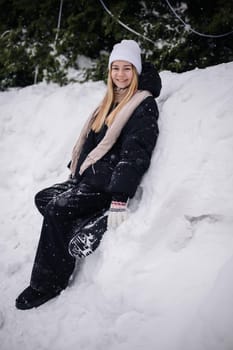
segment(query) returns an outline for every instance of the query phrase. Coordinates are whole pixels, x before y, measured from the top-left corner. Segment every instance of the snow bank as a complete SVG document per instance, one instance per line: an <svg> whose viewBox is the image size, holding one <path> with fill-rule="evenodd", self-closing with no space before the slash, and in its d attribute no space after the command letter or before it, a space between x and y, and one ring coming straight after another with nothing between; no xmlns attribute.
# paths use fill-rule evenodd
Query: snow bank
<svg viewBox="0 0 233 350"><path fill-rule="evenodd" d="M233 320L232 281L233 259L233 198L233 122L232 118L233 62L205 69L178 74L162 71L163 90L158 102L160 110L160 135L153 157L151 167L142 182L143 194L139 205L128 220L115 232L107 232L99 249L78 266L71 284L60 296L37 309L25 312L14 309L14 299L28 283L41 225L41 218L33 206L33 195L41 188L66 179L68 172L66 168L73 145L85 120L101 99L105 90L103 82L75 84L60 88L55 85L42 84L8 92L0 93L0 165L1 177L0 192L1 196L0 287L0 350L46 350L80 349L85 350L155 350L233 350L232 324Z"/></svg>

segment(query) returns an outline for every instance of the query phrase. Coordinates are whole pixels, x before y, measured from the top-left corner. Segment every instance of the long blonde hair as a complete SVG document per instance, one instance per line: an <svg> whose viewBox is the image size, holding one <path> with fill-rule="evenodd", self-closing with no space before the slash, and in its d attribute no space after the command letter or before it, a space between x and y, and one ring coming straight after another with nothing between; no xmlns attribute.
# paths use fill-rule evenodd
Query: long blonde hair
<svg viewBox="0 0 233 350"><path fill-rule="evenodd" d="M138 89L138 75L135 67L133 66L132 65L133 75L132 80L127 92L123 99L112 112L108 115L110 109L114 101L114 85L111 76L111 67L108 73L107 87L107 91L100 106L97 110L96 112L96 116L92 125L91 129L96 132L100 131L105 122L108 127L113 123L113 122L116 116L116 115L122 108L130 99Z"/></svg>

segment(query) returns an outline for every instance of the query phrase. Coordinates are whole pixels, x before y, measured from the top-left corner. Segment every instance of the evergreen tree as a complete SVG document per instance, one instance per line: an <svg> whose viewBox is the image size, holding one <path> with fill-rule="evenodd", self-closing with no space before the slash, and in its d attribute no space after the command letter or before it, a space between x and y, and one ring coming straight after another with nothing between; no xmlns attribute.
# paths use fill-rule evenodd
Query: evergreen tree
<svg viewBox="0 0 233 350"><path fill-rule="evenodd" d="M200 33L213 34L219 34L233 31L233 0L186 0L182 1L170 0L171 4L177 13L189 26L184 26L171 10L168 5L166 0L136 0L132 2L128 2L121 0L115 1L105 0L105 4L113 14L114 18L106 12L100 2L96 0L63 0L62 18L59 33L57 33L57 24L60 5L60 0L0 0L0 88L4 89L12 86L25 86L37 81L45 80L58 82L63 85L69 81L67 74L69 67L79 68L77 59L78 55L84 55L93 59L96 64L95 70L87 70L85 78L100 79L104 78L109 53L115 43L125 38L131 38L138 41L143 50L143 58L153 61L159 70L165 69L180 72L198 67L203 67L233 60L233 35L217 38L206 37L195 34L190 30L190 26ZM135 31L139 32L141 36L132 33L119 24L118 19ZM55 35L58 34L58 38L55 44Z"/></svg>

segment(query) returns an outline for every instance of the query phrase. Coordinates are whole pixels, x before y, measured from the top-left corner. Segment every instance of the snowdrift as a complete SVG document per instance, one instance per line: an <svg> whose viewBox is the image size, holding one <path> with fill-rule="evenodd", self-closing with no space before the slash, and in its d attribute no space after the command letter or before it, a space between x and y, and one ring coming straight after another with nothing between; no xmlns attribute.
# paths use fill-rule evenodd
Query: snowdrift
<svg viewBox="0 0 233 350"><path fill-rule="evenodd" d="M0 350L65 350L77 349L88 350L220 350L233 350L233 321L233 194L233 98L233 62L201 70L197 69L181 74L162 72L163 89L158 101L160 112L159 126L160 134L150 169L142 181L143 194L139 202L136 198L133 214L116 232L107 232L98 250L78 265L70 285L60 296L37 309L22 312L14 308L14 299L28 283L41 225L41 218L34 207L33 200L35 192L53 183L65 180L69 173L66 167L75 141L85 120L100 101L106 88L103 82L89 82L82 85L77 83L64 87L42 84L0 93L0 126L1 176L0 191L1 205L0 276Z"/></svg>

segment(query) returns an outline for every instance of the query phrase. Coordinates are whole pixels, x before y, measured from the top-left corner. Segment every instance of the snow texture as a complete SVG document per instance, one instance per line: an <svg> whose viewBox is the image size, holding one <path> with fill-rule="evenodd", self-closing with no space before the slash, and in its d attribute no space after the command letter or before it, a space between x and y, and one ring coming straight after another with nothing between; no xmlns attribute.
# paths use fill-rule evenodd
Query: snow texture
<svg viewBox="0 0 233 350"><path fill-rule="evenodd" d="M142 186L143 192L128 220L115 231L108 231L97 251L78 264L69 286L61 295L38 308L27 311L17 310L14 305L15 298L28 284L42 220L33 203L35 193L45 187L67 179L69 172L66 167L75 141L85 120L101 100L105 90L104 82L77 83L62 87L46 83L0 93L0 169L1 173L0 194L1 201L0 280L0 350L143 350L233 350L233 278L233 111L233 62L179 74L166 71L161 73L164 88L158 101L160 112L159 124L160 134L149 171L143 178Z"/></svg>

